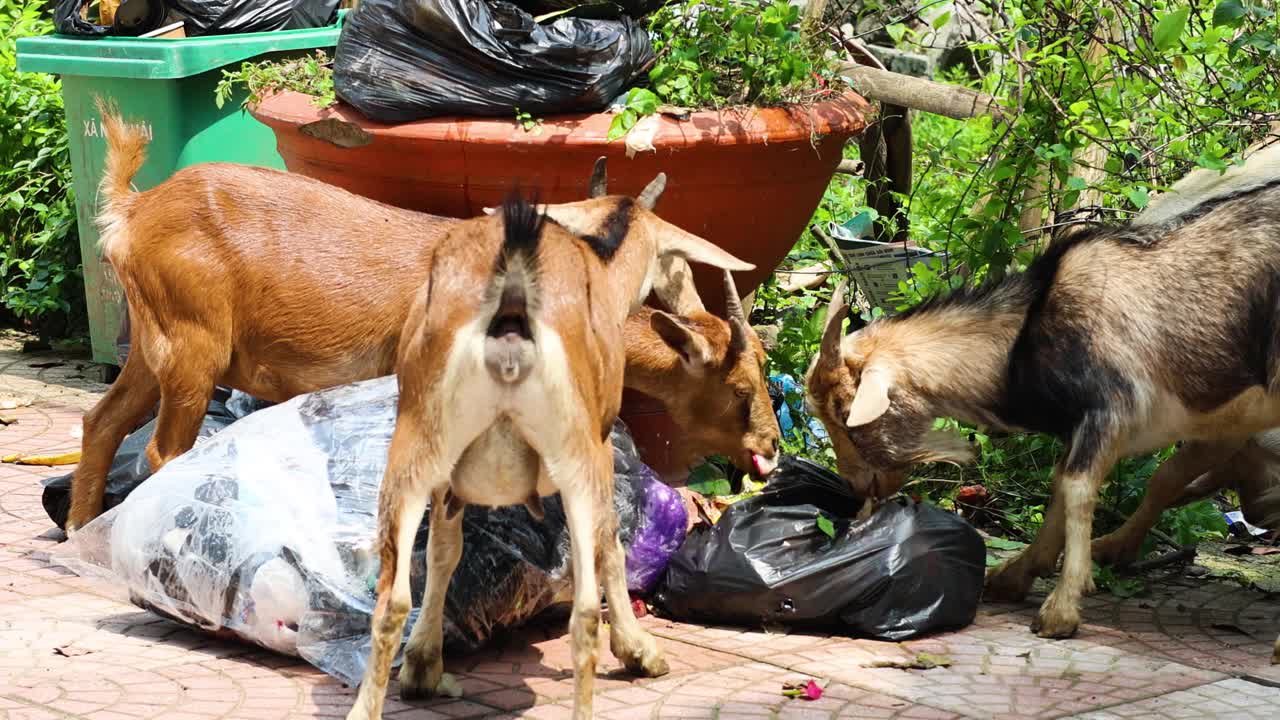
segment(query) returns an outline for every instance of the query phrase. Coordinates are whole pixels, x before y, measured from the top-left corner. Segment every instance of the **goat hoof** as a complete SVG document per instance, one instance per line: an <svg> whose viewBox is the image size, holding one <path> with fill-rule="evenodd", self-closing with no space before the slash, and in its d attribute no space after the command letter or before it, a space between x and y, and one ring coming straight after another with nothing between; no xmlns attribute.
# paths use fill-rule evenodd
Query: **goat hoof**
<svg viewBox="0 0 1280 720"><path fill-rule="evenodd" d="M399 694L401 699L405 701L426 700L434 697L438 694L443 673L443 663L438 653L433 661L419 657L415 654L406 652L404 660L399 672Z"/></svg>
<svg viewBox="0 0 1280 720"><path fill-rule="evenodd" d="M1028 594L1034 581L1034 576L1017 570L1006 565L1002 565L987 574L983 594L983 599L988 602L1013 604L1023 602Z"/></svg>
<svg viewBox="0 0 1280 720"><path fill-rule="evenodd" d="M630 636L618 631L616 625L610 639L611 652L623 663L625 669L634 676L651 678L666 675L669 671L669 667L659 646L652 636L642 631Z"/></svg>
<svg viewBox="0 0 1280 720"><path fill-rule="evenodd" d="M1079 618L1078 613L1067 611L1060 611L1053 608L1042 608L1031 624L1031 630L1039 637L1049 639L1066 639L1075 635L1079 626Z"/></svg>
<svg viewBox="0 0 1280 720"><path fill-rule="evenodd" d="M639 677L655 678L663 676L669 673L669 666L662 654L655 648L651 651L642 653L637 656L623 659L623 663L628 672Z"/></svg>

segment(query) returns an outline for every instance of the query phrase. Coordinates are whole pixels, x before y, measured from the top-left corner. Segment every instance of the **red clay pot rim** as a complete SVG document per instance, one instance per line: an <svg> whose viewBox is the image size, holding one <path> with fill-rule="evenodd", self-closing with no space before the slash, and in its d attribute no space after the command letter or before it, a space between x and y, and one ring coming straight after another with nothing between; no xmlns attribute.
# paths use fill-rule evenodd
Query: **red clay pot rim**
<svg viewBox="0 0 1280 720"><path fill-rule="evenodd" d="M266 97L249 111L260 120L297 125L333 118L356 125L371 136L428 141L461 141L478 144L560 145L570 133L576 144L623 145L621 140L608 141L607 135L614 113L573 114L542 117L542 132L525 132L514 119L457 117L443 117L392 125L372 121L342 102L324 109L316 107L311 96L290 90ZM746 145L808 141L815 136L856 132L865 126L872 106L862 97L850 90L823 100L808 104L766 108L749 107L730 109L696 111L683 121L662 114L652 142L657 146L703 145L712 142L719 145Z"/></svg>

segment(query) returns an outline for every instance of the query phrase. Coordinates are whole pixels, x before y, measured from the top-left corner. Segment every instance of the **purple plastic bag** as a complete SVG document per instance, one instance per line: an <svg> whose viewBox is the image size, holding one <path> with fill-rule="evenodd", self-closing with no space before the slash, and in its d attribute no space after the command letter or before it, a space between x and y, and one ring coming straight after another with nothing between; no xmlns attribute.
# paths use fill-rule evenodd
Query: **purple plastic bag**
<svg viewBox="0 0 1280 720"><path fill-rule="evenodd" d="M687 530L687 510L679 493L661 481L652 469L639 464L635 470L640 477L637 481L639 491L643 493L642 513L626 553L626 573L629 592L645 595L649 593L667 568L668 563L684 542Z"/></svg>

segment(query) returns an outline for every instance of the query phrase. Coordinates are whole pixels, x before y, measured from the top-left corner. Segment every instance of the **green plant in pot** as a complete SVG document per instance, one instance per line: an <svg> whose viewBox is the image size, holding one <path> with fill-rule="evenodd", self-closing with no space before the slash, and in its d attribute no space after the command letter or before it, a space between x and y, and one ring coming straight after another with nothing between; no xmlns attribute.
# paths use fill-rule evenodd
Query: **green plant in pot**
<svg viewBox="0 0 1280 720"><path fill-rule="evenodd" d="M783 0L686 0L662 6L649 20L649 29L658 58L644 82L628 91L622 111L616 115L610 129L610 139L620 139L642 119L664 106L686 109L716 109L746 106L765 107L810 102L830 93L825 88L834 76L834 66L818 39L804 29L800 8Z"/></svg>

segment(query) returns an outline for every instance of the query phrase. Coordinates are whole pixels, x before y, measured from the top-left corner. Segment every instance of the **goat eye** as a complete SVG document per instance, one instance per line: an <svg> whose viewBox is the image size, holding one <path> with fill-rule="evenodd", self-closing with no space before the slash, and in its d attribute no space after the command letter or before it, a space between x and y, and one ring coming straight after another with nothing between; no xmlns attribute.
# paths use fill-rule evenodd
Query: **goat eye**
<svg viewBox="0 0 1280 720"><path fill-rule="evenodd" d="M735 396L741 399L745 399L750 396L751 393L749 389L745 388L739 388L735 389Z"/></svg>

